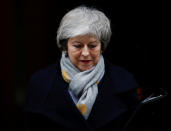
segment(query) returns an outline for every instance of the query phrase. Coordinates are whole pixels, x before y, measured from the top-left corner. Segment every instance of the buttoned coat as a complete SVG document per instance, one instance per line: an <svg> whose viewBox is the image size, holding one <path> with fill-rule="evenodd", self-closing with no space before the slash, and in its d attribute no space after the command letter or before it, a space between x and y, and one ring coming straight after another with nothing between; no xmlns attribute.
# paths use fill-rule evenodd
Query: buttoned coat
<svg viewBox="0 0 171 131"><path fill-rule="evenodd" d="M25 115L25 126L28 131L36 131L40 130L56 131L61 130L76 131L104 131L110 130L119 131L123 128L125 123L128 119L138 103L138 98L136 92L137 84L133 76L129 72L122 68L117 66L112 65L109 61L105 59L105 73L103 78L98 85L98 94L96 100L94 104L91 113L86 121L77 108L72 99L68 91L68 84L63 79L61 74L60 63L54 64L45 69L40 70L31 77L28 89L27 94L24 111Z"/></svg>

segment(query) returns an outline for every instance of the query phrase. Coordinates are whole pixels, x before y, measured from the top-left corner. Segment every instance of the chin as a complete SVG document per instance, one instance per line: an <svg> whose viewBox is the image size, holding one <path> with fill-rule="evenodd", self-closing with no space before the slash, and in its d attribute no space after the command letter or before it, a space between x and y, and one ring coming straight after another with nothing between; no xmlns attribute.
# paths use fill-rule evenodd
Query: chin
<svg viewBox="0 0 171 131"><path fill-rule="evenodd" d="M92 66L88 67L84 67L78 68L80 71L84 71L88 70L92 68Z"/></svg>

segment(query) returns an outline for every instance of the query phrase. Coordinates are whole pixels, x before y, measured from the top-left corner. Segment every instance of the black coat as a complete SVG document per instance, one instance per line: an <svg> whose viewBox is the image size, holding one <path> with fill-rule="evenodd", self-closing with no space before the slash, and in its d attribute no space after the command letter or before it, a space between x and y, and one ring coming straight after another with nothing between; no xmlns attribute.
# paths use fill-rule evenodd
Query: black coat
<svg viewBox="0 0 171 131"><path fill-rule="evenodd" d="M30 131L46 130L51 131L63 130L76 131L105 130L109 130L120 131L123 127L125 123L136 106L138 102L136 91L137 85L133 77L129 72L118 66L114 66L105 59L105 74L98 86L99 92L89 117L86 121L75 105L70 96L68 92L68 83L65 82L62 77L59 63L52 65L46 69L40 71L34 74L31 78L27 94L27 97L24 110L25 114L25 120L27 130Z"/></svg>

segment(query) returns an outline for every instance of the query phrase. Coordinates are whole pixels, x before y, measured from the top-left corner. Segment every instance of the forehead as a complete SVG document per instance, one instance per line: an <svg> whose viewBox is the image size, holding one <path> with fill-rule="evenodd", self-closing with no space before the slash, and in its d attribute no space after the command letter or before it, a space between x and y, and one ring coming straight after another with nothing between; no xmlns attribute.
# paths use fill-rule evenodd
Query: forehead
<svg viewBox="0 0 171 131"><path fill-rule="evenodd" d="M99 39L95 36L91 35L83 35L81 36L76 36L69 39L69 40L75 42L73 41L84 42L91 42L98 41L99 43Z"/></svg>

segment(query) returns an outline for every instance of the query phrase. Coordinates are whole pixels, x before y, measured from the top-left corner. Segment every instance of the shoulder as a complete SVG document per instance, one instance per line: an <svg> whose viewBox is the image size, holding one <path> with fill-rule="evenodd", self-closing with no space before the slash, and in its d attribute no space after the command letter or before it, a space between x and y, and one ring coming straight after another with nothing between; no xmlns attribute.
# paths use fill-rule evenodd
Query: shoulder
<svg viewBox="0 0 171 131"><path fill-rule="evenodd" d="M32 75L30 79L30 82L35 81L36 81L39 82L36 80L47 79L51 76L55 74L57 71L57 64L53 64L45 68L39 70Z"/></svg>
<svg viewBox="0 0 171 131"><path fill-rule="evenodd" d="M112 87L115 87L115 91L119 93L120 92L125 92L131 90L137 89L138 87L138 85L135 78L134 78L133 74L124 68L119 66L114 65L107 60L105 58L105 63L106 77L111 80L110 84L114 86Z"/></svg>
<svg viewBox="0 0 171 131"><path fill-rule="evenodd" d="M50 89L54 83L57 75L56 72L57 74L57 64L53 64L47 67L48 68L41 69L32 75L30 79L28 84L28 88L26 94L25 108L32 107L37 106L35 107L39 106L40 108L41 103L46 97Z"/></svg>
<svg viewBox="0 0 171 131"><path fill-rule="evenodd" d="M57 76L57 72L59 72L58 65L59 64L53 64L51 65L50 65L47 67L39 70L31 76L30 80L29 81L29 86L30 90L41 90L42 93L45 90L47 90L56 78Z"/></svg>

